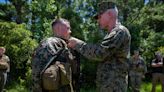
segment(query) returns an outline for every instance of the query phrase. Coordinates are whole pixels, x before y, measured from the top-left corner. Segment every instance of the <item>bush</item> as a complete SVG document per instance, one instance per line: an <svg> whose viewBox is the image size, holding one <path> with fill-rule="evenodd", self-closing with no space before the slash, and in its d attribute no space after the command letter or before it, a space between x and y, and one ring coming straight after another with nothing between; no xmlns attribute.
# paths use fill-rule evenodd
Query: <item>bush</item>
<svg viewBox="0 0 164 92"><path fill-rule="evenodd" d="M28 29L27 31L24 24L19 24L19 25L15 23L1 22L0 23L0 39L1 41L0 46L4 46L6 49L6 54L9 56L10 60L10 67L11 65L9 76L10 81L13 80L18 80L18 78L25 79L26 77L26 73L29 69L31 61L30 62L31 56L32 54L34 49L37 45L37 44L36 40L32 39L31 38L32 34Z"/></svg>

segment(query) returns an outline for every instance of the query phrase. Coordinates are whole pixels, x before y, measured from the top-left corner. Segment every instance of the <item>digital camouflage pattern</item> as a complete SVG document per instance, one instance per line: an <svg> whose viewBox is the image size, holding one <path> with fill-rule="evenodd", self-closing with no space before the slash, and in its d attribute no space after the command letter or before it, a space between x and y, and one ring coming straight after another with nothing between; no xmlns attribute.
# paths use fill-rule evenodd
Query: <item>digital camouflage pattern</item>
<svg viewBox="0 0 164 92"><path fill-rule="evenodd" d="M41 72L47 64L50 59L60 51L60 50L65 49L65 51L60 54L56 59L56 61L65 62L70 62L71 64L71 69L73 65L72 66L73 61L74 63L77 61L75 61L73 56L70 51L67 47L67 45L65 41L63 39L55 37L51 37L49 38L48 38L42 41L41 42L37 49L35 51L32 62L32 73L33 89L32 87L33 92L44 92L44 88L43 90L41 83L41 78L40 74ZM59 90L51 91L52 92L70 92L74 90L71 89L72 83L69 84L71 85L67 85L63 87L62 86ZM72 68L72 72L70 70L70 73L71 73L75 71ZM72 74L70 74L70 79L71 77L72 79Z"/></svg>
<svg viewBox="0 0 164 92"><path fill-rule="evenodd" d="M0 69L0 92L2 92L3 89L6 83L7 77L7 72L9 72L10 68L9 69L10 61L10 60L8 56L4 55L3 55L0 60L0 62L7 62L8 64L8 69L2 70L4 69Z"/></svg>
<svg viewBox="0 0 164 92"><path fill-rule="evenodd" d="M129 73L130 81L129 80L130 84L130 87L133 92L139 92L142 81L142 79L144 75L147 71L146 65L143 58L141 57L140 57L137 59L136 59L133 57L131 57L130 62L130 69Z"/></svg>
<svg viewBox="0 0 164 92"><path fill-rule="evenodd" d="M76 51L71 49L71 52L74 57L74 58L71 65L73 66L71 66L72 68L72 83L74 91L75 92L80 92L80 54Z"/></svg>
<svg viewBox="0 0 164 92"><path fill-rule="evenodd" d="M130 50L130 45L131 37L129 32L127 28L126 28L120 24L119 24L114 28L113 28L111 32L105 36L101 44L89 44L79 40L79 41L75 47L74 49L76 50L86 57L90 59L92 59L100 61L100 62L97 69L97 91L100 92L126 92L127 86L127 81L128 67L128 63L127 63Z"/></svg>

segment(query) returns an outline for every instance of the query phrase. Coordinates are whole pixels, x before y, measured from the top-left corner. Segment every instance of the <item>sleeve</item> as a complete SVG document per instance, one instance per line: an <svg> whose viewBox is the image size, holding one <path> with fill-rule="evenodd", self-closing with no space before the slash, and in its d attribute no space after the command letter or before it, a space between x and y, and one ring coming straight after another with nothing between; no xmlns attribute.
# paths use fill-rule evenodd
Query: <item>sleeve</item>
<svg viewBox="0 0 164 92"><path fill-rule="evenodd" d="M147 71L147 67L144 59L141 60L143 64L142 63L143 67L144 75Z"/></svg>
<svg viewBox="0 0 164 92"><path fill-rule="evenodd" d="M155 63L155 59L153 59L151 63L151 66L153 67L158 64Z"/></svg>
<svg viewBox="0 0 164 92"><path fill-rule="evenodd" d="M40 75L41 67L40 69L41 62L35 62L40 59L35 58L32 63L32 92L42 92L42 89L40 83L41 85L41 80Z"/></svg>
<svg viewBox="0 0 164 92"><path fill-rule="evenodd" d="M6 56L6 60L8 64L8 67L7 72L10 72L10 60L8 56Z"/></svg>
<svg viewBox="0 0 164 92"><path fill-rule="evenodd" d="M128 62L129 66L129 68L131 71L134 67L134 64L132 63L133 61L132 57L129 58L129 64Z"/></svg>
<svg viewBox="0 0 164 92"><path fill-rule="evenodd" d="M76 50L84 56L90 59L101 61L105 59L108 56L112 55L115 51L116 49L120 47L121 43L123 42L124 36L124 31L120 31L122 30L118 31L114 31L109 34L105 37L101 43L102 44L94 44L86 43L82 41L79 41L79 44L78 42L74 49Z"/></svg>

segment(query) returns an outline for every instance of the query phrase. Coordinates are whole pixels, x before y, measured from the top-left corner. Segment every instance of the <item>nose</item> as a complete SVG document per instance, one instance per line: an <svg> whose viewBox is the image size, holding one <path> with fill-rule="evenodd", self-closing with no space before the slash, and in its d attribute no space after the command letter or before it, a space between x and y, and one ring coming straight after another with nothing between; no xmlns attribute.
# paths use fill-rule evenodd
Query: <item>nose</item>
<svg viewBox="0 0 164 92"><path fill-rule="evenodd" d="M72 31L70 30L67 32L72 33Z"/></svg>

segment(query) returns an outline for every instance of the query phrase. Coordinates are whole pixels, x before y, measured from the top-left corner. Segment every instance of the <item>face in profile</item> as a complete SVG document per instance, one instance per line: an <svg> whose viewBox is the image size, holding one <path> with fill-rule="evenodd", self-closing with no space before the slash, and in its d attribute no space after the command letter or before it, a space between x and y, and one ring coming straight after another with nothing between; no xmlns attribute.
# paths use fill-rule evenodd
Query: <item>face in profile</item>
<svg viewBox="0 0 164 92"><path fill-rule="evenodd" d="M109 17L107 13L105 13L107 12L103 13L99 15L98 16L98 22L101 28L103 29L107 28L109 21Z"/></svg>
<svg viewBox="0 0 164 92"><path fill-rule="evenodd" d="M107 11L103 13L98 16L98 22L100 26L102 29L106 29L111 30L114 26L116 19L114 16L113 12L108 10Z"/></svg>
<svg viewBox="0 0 164 92"><path fill-rule="evenodd" d="M56 36L58 36L64 39L68 40L70 37L71 32L71 28L69 22L67 22L63 21L63 22L56 25L53 29L54 33L55 31Z"/></svg>
<svg viewBox="0 0 164 92"><path fill-rule="evenodd" d="M5 49L4 48L0 48L0 55L1 57L4 53Z"/></svg>
<svg viewBox="0 0 164 92"><path fill-rule="evenodd" d="M62 25L61 31L62 35L62 37L67 40L69 39L71 35L70 36L71 32L70 24L66 22Z"/></svg>

